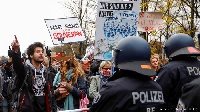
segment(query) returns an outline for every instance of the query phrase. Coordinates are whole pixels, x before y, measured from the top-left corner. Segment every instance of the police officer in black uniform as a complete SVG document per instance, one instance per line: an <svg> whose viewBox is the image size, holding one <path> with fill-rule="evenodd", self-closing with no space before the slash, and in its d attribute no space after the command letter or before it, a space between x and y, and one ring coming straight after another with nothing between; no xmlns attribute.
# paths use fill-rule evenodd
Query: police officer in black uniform
<svg viewBox="0 0 200 112"><path fill-rule="evenodd" d="M171 36L165 43L164 48L166 55L169 59L169 62L161 68L158 72L158 77L156 81L156 82L160 84L163 90L164 99L165 103L163 109L168 111L171 112L176 111L176 106L177 108L178 101L181 95L181 90L184 84L188 83L200 76L200 63L197 58L198 55L200 55L200 51L195 48L195 44L193 40L189 35L181 33Z"/></svg>
<svg viewBox="0 0 200 112"><path fill-rule="evenodd" d="M184 108L182 109L185 109L184 112L200 112L200 94L199 96L200 90L200 77L195 79L189 83L185 84L182 89L182 94L178 105Z"/></svg>
<svg viewBox="0 0 200 112"><path fill-rule="evenodd" d="M160 86L154 81L149 77L155 75L155 71L153 69L150 64L150 60L151 52L150 47L146 40L140 37L134 36L131 37L128 37L123 39L119 41L113 53L113 65L117 71L109 81L106 86L102 87L102 88L99 93L98 97L94 98L93 104L91 108L90 109L91 112L153 112L158 111L160 110L159 106L161 106L164 102L162 90Z"/></svg>

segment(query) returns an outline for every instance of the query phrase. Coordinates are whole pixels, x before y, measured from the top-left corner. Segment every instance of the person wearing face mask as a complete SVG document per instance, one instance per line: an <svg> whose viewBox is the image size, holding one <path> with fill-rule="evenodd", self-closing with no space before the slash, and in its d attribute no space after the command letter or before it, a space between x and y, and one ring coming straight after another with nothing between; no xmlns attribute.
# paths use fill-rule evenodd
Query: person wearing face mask
<svg viewBox="0 0 200 112"><path fill-rule="evenodd" d="M91 81L89 89L89 96L91 99L95 99L93 98L97 97L99 90L106 84L108 79L111 75L111 62L109 61L102 61L99 68L99 75L93 76L91 77Z"/></svg>
<svg viewBox="0 0 200 112"><path fill-rule="evenodd" d="M94 98L92 106L90 109L90 112L161 112L160 107L161 108L164 102L163 96L162 89L159 84L152 80L150 77L156 74L156 73L150 64L151 49L147 41L141 37L137 36L130 36L120 40L116 45L112 52L112 60L113 74L108 80L107 85L102 86L96 97Z"/></svg>

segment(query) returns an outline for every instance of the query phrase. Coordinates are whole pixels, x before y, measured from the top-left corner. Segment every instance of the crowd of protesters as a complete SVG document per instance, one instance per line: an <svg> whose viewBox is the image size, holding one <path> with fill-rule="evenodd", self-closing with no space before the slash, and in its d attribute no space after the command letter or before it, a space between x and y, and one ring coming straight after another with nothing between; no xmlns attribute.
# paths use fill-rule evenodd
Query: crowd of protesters
<svg viewBox="0 0 200 112"><path fill-rule="evenodd" d="M4 56L0 57L0 112L55 112L59 111L81 109L81 111L102 112L154 112L167 111L171 112L180 111L200 111L200 105L198 91L200 91L199 85L200 67L200 63L197 57L200 55L200 51L195 48L194 42L190 36L186 34L180 33L172 36L166 41L164 48L166 55L169 60L167 63L161 63L160 55L156 54L152 55L150 47L147 41L140 37L136 36L128 37L119 41L114 51L112 60L102 60L90 59L86 57L72 57L66 60L57 60L51 58L50 50L44 48L43 44L39 42L35 42L28 47L26 53L21 54L20 47L20 42L15 38L12 43L12 49L8 49L8 57Z"/></svg>

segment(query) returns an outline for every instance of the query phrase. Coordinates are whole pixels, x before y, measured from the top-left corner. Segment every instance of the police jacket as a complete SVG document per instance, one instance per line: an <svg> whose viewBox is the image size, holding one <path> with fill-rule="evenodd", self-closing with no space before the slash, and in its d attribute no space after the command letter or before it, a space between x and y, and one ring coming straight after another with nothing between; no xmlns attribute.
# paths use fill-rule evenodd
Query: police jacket
<svg viewBox="0 0 200 112"><path fill-rule="evenodd" d="M189 83L185 84L182 89L182 94L181 98L180 98L183 104L184 104L184 109L187 111L185 112L193 110L194 111L199 112L200 110L200 94L199 96L200 90L200 78L196 78L198 79L195 79Z"/></svg>
<svg viewBox="0 0 200 112"><path fill-rule="evenodd" d="M164 107L163 108L168 110L172 112L173 111L175 111L175 109L178 103L178 101L181 95L181 90L184 84L191 82L194 79L200 76L200 62L195 58L187 57L189 58L180 58L179 56L179 59L176 59L169 62L161 68L158 72L158 79L156 80L157 84L158 82L162 88L165 102L166 103Z"/></svg>
<svg viewBox="0 0 200 112"><path fill-rule="evenodd" d="M154 81L149 77L129 71L130 72L123 72L121 77L115 80L111 81L108 82L106 86L103 86L99 93L98 97L94 98L93 104L90 110L92 112L138 112L159 111L159 106L161 106L164 102L162 91L161 87Z"/></svg>

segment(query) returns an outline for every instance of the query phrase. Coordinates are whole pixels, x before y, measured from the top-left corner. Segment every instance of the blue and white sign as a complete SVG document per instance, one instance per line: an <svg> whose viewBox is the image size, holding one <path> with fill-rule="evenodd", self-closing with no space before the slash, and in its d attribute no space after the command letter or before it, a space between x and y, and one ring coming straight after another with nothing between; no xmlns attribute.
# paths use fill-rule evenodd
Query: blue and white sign
<svg viewBox="0 0 200 112"><path fill-rule="evenodd" d="M97 25L96 28L95 45L94 54L94 59L107 60L111 60L112 56L111 50L112 52L113 47L115 47L119 40L128 36L135 36L137 32L138 21L140 9L140 1L105 1L100 0L98 3L98 8L96 24Z"/></svg>

